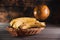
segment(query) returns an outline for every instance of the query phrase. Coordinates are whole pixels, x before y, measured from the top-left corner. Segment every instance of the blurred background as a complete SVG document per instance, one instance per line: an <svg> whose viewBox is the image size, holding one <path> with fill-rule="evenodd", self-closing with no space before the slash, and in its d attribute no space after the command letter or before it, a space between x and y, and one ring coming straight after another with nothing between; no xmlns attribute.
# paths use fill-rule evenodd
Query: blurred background
<svg viewBox="0 0 60 40"><path fill-rule="evenodd" d="M44 21L48 23L55 24L60 24L60 1L58 0L0 0L0 22L7 23L5 22L10 22L12 19L22 17L34 17L33 12L34 7L38 5L41 5L41 1L42 2L48 6L50 10L50 16L45 20Z"/></svg>

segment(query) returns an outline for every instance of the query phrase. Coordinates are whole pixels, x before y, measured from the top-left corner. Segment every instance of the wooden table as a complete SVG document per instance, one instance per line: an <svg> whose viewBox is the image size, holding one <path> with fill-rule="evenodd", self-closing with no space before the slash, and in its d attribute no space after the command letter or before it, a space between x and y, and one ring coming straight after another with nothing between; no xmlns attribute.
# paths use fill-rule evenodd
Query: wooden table
<svg viewBox="0 0 60 40"><path fill-rule="evenodd" d="M39 34L31 36L19 37L12 37L5 29L8 25L8 23L1 24L0 22L0 40L60 40L59 37L60 39L60 27L57 25L55 25L47 24L47 27Z"/></svg>

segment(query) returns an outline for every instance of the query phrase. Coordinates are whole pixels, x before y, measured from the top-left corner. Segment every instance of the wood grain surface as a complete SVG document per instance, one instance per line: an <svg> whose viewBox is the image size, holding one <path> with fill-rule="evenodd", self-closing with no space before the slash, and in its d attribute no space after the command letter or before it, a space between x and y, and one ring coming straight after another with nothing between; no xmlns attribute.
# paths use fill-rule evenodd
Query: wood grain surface
<svg viewBox="0 0 60 40"><path fill-rule="evenodd" d="M40 34L29 36L28 36L20 37L22 36L18 37L13 37L5 30L6 26L9 26L6 24L1 24L0 27L0 40L59 40L60 36L60 27L57 25L55 25L47 24L47 27L44 29L46 30L43 30Z"/></svg>

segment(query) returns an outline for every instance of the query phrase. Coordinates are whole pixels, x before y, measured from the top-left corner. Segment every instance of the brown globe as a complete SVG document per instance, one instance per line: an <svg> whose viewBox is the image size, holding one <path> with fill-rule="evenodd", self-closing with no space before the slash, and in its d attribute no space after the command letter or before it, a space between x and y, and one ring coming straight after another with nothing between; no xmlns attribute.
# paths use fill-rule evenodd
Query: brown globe
<svg viewBox="0 0 60 40"><path fill-rule="evenodd" d="M47 5L39 5L35 7L34 10L34 16L36 19L43 20L47 19L50 14L50 10Z"/></svg>

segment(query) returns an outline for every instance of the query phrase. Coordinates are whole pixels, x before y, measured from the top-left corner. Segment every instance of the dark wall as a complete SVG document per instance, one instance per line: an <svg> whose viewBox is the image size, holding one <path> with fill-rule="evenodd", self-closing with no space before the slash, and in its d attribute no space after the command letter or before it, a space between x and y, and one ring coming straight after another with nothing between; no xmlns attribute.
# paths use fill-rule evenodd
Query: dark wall
<svg viewBox="0 0 60 40"><path fill-rule="evenodd" d="M28 1L24 0L0 0L0 15L2 14L2 16L0 16L0 18L1 19L0 22L5 22L8 21L8 22L12 19L24 16L32 17L33 15L33 8L39 4L40 6L43 1L44 1L45 4L49 7L50 11L50 15L47 20L44 20L49 23L53 23L57 24L60 23L60 1L58 0L26 0ZM3 12L4 13L2 13L2 12ZM6 16L5 17L5 15L6 15ZM4 21L2 21L2 20L3 20Z"/></svg>
<svg viewBox="0 0 60 40"><path fill-rule="evenodd" d="M56 24L60 24L60 1L58 0L54 0L50 1L48 5L49 7L51 12L49 18L46 20L50 23Z"/></svg>

